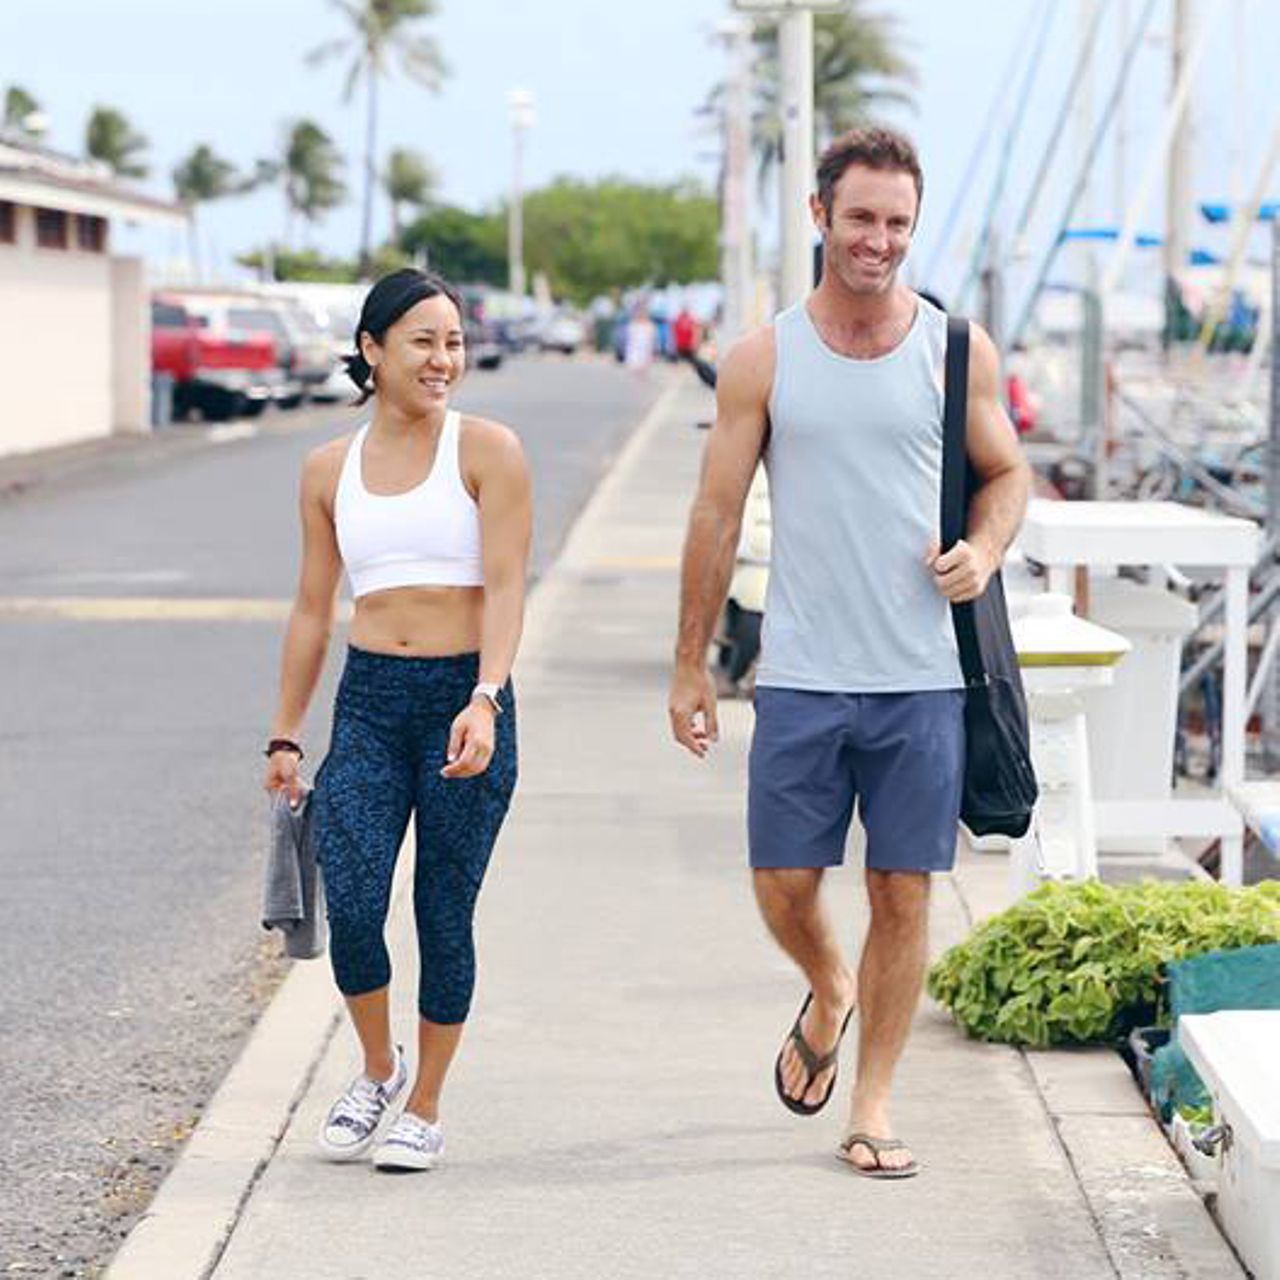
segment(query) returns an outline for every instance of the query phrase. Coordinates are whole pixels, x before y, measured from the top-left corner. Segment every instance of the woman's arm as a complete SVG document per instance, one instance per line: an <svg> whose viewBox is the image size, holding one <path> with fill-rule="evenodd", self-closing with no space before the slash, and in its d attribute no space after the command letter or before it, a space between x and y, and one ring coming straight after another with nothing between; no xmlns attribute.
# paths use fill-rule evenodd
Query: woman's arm
<svg viewBox="0 0 1280 1280"><path fill-rule="evenodd" d="M304 466L300 490L300 510L303 538L302 562L297 593L288 621L282 655L279 698L269 737L297 741L305 714L322 670L333 625L341 567L331 508L335 451L331 444L309 454ZM266 787L270 791L286 785L295 801L300 790L297 780L297 756L281 751L268 759Z"/></svg>
<svg viewBox="0 0 1280 1280"><path fill-rule="evenodd" d="M503 685L511 673L522 631L527 569L532 527L531 486L527 464L518 438L507 429L489 423L477 474L477 500L479 508L485 585L479 680Z"/></svg>
<svg viewBox="0 0 1280 1280"><path fill-rule="evenodd" d="M465 449L464 476L473 485L479 510L484 578L484 590L479 681L501 685L506 683L514 663L522 630L527 567L532 525L531 486L527 464L518 438L508 429L496 423L472 420ZM470 777L486 768L493 747L494 711L484 699L473 700L454 721L444 773L445 777Z"/></svg>

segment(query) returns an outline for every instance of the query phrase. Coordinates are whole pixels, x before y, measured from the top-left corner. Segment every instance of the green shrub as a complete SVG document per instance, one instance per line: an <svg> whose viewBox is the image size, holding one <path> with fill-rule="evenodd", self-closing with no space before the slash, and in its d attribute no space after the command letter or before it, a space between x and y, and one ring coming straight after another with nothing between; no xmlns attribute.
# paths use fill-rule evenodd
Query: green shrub
<svg viewBox="0 0 1280 1280"><path fill-rule="evenodd" d="M1156 1022L1161 964L1210 951L1280 942L1280 882L1267 882L1249 889L1231 889L1215 883L1194 881L1113 886L1090 882L1046 884L1004 912L981 923L966 941L947 951L929 972L928 990L971 1035L985 1040L1039 1047L1116 1040L1135 1026Z"/></svg>

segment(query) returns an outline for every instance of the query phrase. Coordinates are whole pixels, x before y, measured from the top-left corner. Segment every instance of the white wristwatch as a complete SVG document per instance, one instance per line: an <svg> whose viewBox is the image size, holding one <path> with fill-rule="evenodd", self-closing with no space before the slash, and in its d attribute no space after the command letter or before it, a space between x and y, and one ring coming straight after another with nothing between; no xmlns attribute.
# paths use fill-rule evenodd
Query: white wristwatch
<svg viewBox="0 0 1280 1280"><path fill-rule="evenodd" d="M471 698L482 697L490 704L495 714L502 714L503 708L500 699L500 686L493 682L478 682L473 689Z"/></svg>

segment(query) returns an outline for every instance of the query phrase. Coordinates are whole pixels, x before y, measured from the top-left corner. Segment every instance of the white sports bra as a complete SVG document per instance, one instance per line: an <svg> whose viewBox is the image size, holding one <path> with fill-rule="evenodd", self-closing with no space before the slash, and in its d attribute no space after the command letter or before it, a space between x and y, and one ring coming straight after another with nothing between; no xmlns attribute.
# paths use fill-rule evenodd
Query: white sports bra
<svg viewBox="0 0 1280 1280"><path fill-rule="evenodd" d="M335 497L335 525L339 549L356 598L381 590L411 586L483 586L483 574L478 506L463 483L459 461L460 413L450 410L446 415L431 471L422 483L403 493L388 495L371 494L363 483L362 450L371 424L365 424L351 441L341 472Z"/></svg>

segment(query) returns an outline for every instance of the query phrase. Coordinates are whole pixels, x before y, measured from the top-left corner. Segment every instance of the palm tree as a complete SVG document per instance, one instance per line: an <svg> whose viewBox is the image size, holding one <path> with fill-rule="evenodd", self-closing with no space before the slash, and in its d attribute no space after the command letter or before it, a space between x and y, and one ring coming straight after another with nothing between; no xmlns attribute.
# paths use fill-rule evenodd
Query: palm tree
<svg viewBox="0 0 1280 1280"><path fill-rule="evenodd" d="M199 269L197 213L200 204L241 192L246 189L245 180L238 176L234 164L218 156L207 144L199 144L172 172L176 196L190 209L189 235L192 264L197 266L197 274L203 274Z"/></svg>
<svg viewBox="0 0 1280 1280"><path fill-rule="evenodd" d="M438 183L438 175L428 160L419 153L410 149L396 149L391 152L383 180L391 208L392 242L398 244L400 235L400 208L405 204L420 208L432 202Z"/></svg>
<svg viewBox="0 0 1280 1280"><path fill-rule="evenodd" d="M434 38L416 33L411 25L435 14L437 0L329 0L351 24L348 36L329 41L310 52L306 59L312 66L335 56L350 56L343 97L348 102L362 78L367 88L367 108L363 206L359 262L362 275L369 269L373 195L376 178L377 89L379 81L390 72L393 56L406 76L435 93L448 70Z"/></svg>
<svg viewBox="0 0 1280 1280"><path fill-rule="evenodd" d="M341 204L346 198L347 188L339 173L343 160L332 139L319 125L309 120L300 120L290 127L279 171L283 179L286 208L289 221L286 231L286 243L291 245L292 216L300 215L309 222L315 222L323 213Z"/></svg>
<svg viewBox="0 0 1280 1280"><path fill-rule="evenodd" d="M842 10L814 15L814 115L816 142L820 150L839 134L866 121L873 108L890 103L911 104L910 95L894 83L913 85L917 79L913 66L896 50L896 19L885 15L865 12L863 0L847 0ZM781 79L779 59L779 31L777 19L758 22L752 36L757 48L754 82L753 139L761 191L767 190L782 156Z"/></svg>
<svg viewBox="0 0 1280 1280"><path fill-rule="evenodd" d="M32 117L40 118L42 114L39 102L23 88L17 85L11 85L5 93L3 123L4 130L15 133L34 139L42 135L43 129L33 127Z"/></svg>
<svg viewBox="0 0 1280 1280"><path fill-rule="evenodd" d="M149 169L141 158L148 145L147 138L133 129L124 115L114 108L97 106L87 123L85 149L88 155L107 164L117 176L136 179L146 178Z"/></svg>

